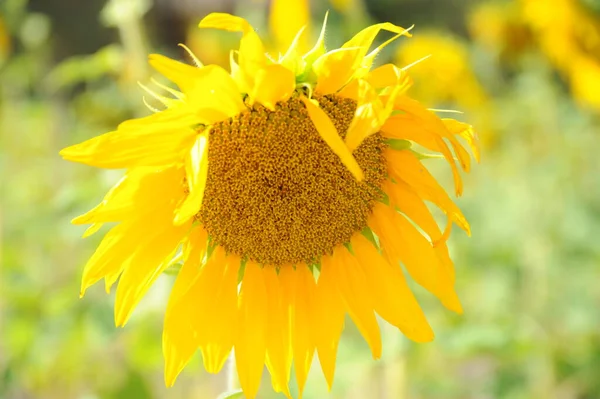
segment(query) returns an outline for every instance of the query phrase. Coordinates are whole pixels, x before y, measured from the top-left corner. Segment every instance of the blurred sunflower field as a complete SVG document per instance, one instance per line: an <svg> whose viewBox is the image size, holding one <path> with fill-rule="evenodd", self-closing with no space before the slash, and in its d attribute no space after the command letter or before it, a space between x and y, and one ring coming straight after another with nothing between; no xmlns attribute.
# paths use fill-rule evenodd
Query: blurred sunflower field
<svg viewBox="0 0 600 399"><path fill-rule="evenodd" d="M307 50L317 38L325 11L330 10L327 42L336 47L364 26L385 20L412 29L413 36L385 48L376 62L409 65L414 84L410 94L433 109L461 111L455 116L474 125L481 143L481 162L465 179L465 194L457 202L471 223L472 238L457 231L449 247L457 267L457 290L463 302L464 315L448 313L419 287L412 286L437 335L429 344L412 343L390 326L382 325L384 351L381 361L371 361L369 349L352 323L348 323L339 348L336 381L331 392L314 365L303 398L385 399L600 398L600 161L600 0L336 0L324 1L276 0L0 0L0 172L1 180L0 239L0 399L130 399L144 398L213 399L228 389L227 375L207 375L198 354L171 389L164 386L161 332L166 301L174 278L167 273L160 277L125 328L115 329L112 314L114 295L106 295L101 285L92 287L84 299L78 299L82 268L102 237L80 238L85 229L68 222L95 205L120 177L120 171L105 171L65 162L57 154L61 148L108 131L125 119L149 114L138 82L145 86L160 78L147 65L147 53L158 52L192 64L193 60L178 43L185 43L205 64L229 65L229 51L238 44L238 35L196 28L199 20L210 12L229 12L248 18L274 52L285 48L300 27L307 25L308 41L299 45ZM425 164L449 186L452 178L440 160L430 159ZM272 392L266 372L258 398L284 398Z"/></svg>

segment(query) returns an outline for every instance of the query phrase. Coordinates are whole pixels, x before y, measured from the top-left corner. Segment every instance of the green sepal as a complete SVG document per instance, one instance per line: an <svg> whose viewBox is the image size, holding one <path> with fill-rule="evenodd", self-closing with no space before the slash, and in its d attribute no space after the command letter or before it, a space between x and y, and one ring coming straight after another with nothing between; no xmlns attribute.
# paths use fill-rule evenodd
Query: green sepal
<svg viewBox="0 0 600 399"><path fill-rule="evenodd" d="M181 269L183 265L183 262L178 262L170 265L162 272L166 275L173 276L177 276Z"/></svg>
<svg viewBox="0 0 600 399"><path fill-rule="evenodd" d="M315 269L319 274L321 270L321 263L319 262L316 263L308 265L309 269L310 269L311 273L315 274Z"/></svg>
<svg viewBox="0 0 600 399"><path fill-rule="evenodd" d="M379 250L380 250L379 240L377 236L374 233L371 228L367 227L365 227L361 232L362 235L366 238Z"/></svg>
<svg viewBox="0 0 600 399"><path fill-rule="evenodd" d="M354 251L353 250L352 246L350 242L347 242L343 244L349 252L353 255L355 255Z"/></svg>
<svg viewBox="0 0 600 399"><path fill-rule="evenodd" d="M386 139L385 142L392 150L400 151L405 150L411 149L412 145L412 142L407 140L401 139Z"/></svg>
<svg viewBox="0 0 600 399"><path fill-rule="evenodd" d="M410 149L411 153L416 156L419 160L428 159L444 159L444 156L440 154L433 154L423 153Z"/></svg>
<svg viewBox="0 0 600 399"><path fill-rule="evenodd" d="M243 279L245 271L245 267L248 259L244 258L242 260L241 258L240 265L238 271L238 283L241 283Z"/></svg>

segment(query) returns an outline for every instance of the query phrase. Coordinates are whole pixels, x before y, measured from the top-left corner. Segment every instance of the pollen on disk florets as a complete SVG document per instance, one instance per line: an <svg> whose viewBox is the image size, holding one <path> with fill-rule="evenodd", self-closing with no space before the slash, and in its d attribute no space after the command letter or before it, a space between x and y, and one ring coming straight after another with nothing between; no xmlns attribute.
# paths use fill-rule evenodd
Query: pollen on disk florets
<svg viewBox="0 0 600 399"><path fill-rule="evenodd" d="M353 153L365 176L363 182L358 182L321 138L300 99L293 97L287 101L278 103L274 112L260 105L256 105L232 119L215 124L210 132L208 155L208 175L202 208L197 216L203 224L214 242L230 252L262 264L275 265L317 262L323 255L331 252L334 246L348 242L353 234L367 226L367 218L375 201L380 198L380 186L386 174L385 159L382 153L385 143L378 133L366 139ZM313 96L333 122L339 134L344 137L356 111L356 101L333 95Z"/></svg>

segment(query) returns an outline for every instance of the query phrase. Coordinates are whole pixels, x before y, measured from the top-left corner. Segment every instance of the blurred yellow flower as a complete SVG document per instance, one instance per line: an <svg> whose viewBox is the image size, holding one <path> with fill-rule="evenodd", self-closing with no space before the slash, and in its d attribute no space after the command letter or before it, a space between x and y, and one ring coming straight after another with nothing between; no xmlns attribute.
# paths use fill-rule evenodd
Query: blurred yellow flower
<svg viewBox="0 0 600 399"><path fill-rule="evenodd" d="M301 29L305 29L307 33L298 37L297 50L302 53L309 50L310 16L309 0L271 0L269 16L269 22L271 35L276 49L284 53L290 43L294 40L297 34Z"/></svg>
<svg viewBox="0 0 600 399"><path fill-rule="evenodd" d="M452 102L462 107L474 108L487 101L487 95L474 74L470 66L468 49L462 42L445 33L429 31L431 32L421 33L400 47L397 53L397 63L405 65L430 57L411 69L411 76L415 82L415 94L425 102L432 103Z"/></svg>
<svg viewBox="0 0 600 399"><path fill-rule="evenodd" d="M382 348L376 313L417 342L431 341L433 333L398 264L402 262L412 277L451 310L461 312L461 305L454 289L454 271L446 243L453 223L469 233L469 226L461 212L410 148L411 141L442 154L452 167L457 196L463 191L459 169L470 170L470 156L456 138L464 138L478 159L477 142L470 126L450 119L441 119L405 94L411 83L405 71L390 64L372 69L373 60L383 47L401 36L410 36L407 30L390 23L379 23L364 29L338 49L327 51L324 46L325 24L316 45L306 53L298 52L299 39L280 57L266 55L262 41L246 20L232 15L214 13L201 20L200 27L242 32L239 50L231 55L231 72L214 65L190 66L156 54L150 56L150 65L178 85L179 91L163 86L173 96L168 98L148 90L167 107L151 116L122 123L116 130L60 151L64 159L104 168L127 168L125 176L96 208L75 219L74 223L92 223L88 235L107 222L116 222L84 269L82 291L104 278L107 290L119 279L115 308L116 325L124 325L146 291L175 258L183 262L166 307L163 341L166 385L171 385L199 347L207 372L218 373L233 348L241 386L247 398L256 397L265 363L271 373L273 388L291 398L288 386L292 362L301 396L315 350L329 386L333 381L338 344L347 312L369 344L374 358L380 358ZM423 201L430 201L446 213L448 224L442 231ZM382 29L396 35L369 53L373 40Z"/></svg>
<svg viewBox="0 0 600 399"><path fill-rule="evenodd" d="M529 28L524 20L518 3L512 2L486 2L475 6L468 16L468 26L471 37L476 41L480 43L490 50L497 50L498 54L502 61L512 62L526 50L532 44L532 36Z"/></svg>
<svg viewBox="0 0 600 399"><path fill-rule="evenodd" d="M575 98L581 102L600 110L600 91L598 87L600 80L600 20L584 8L581 2L577 0L521 0L523 16L533 31L541 49L552 63L569 81Z"/></svg>

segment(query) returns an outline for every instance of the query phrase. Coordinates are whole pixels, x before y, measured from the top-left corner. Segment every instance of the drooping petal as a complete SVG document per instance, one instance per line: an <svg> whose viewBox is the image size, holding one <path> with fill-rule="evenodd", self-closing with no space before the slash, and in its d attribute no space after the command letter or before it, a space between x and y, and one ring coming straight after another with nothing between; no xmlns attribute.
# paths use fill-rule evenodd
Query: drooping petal
<svg viewBox="0 0 600 399"><path fill-rule="evenodd" d="M186 150L190 148L195 138L196 132L192 127L200 121L197 117L182 112L177 108L173 108L133 122L121 124L118 130L95 137L79 144L74 145L61 150L60 154L64 159L103 168L128 168L140 166L163 166L175 164L179 162ZM163 114L169 114L167 119Z"/></svg>
<svg viewBox="0 0 600 399"><path fill-rule="evenodd" d="M189 193L187 197L176 211L174 223L178 225L186 222L191 218L198 213L201 207L207 178L208 166L208 130L197 136L196 141L192 147L190 152L185 159L185 167Z"/></svg>
<svg viewBox="0 0 600 399"><path fill-rule="evenodd" d="M291 397L288 384L290 377L290 370L292 362L292 356L290 328L290 307L283 290L282 284L274 267L265 267L263 270L268 301L268 314L266 358L266 365L271 375L272 385L276 392L283 392L288 398Z"/></svg>
<svg viewBox="0 0 600 399"><path fill-rule="evenodd" d="M480 151L479 144L476 133L474 131L472 126L468 124L457 121L453 119L442 119L442 121L446 127L452 134L457 135L463 138L467 143L470 147L477 162L480 162Z"/></svg>
<svg viewBox="0 0 600 399"><path fill-rule="evenodd" d="M316 346L321 367L329 388L331 389L334 377L338 345L339 341L344 325L345 307L336 285L336 277L334 273L334 268L329 264L333 261L329 255L322 258L321 268L322 272L319 277L316 288L315 295L314 324L320 326L320 331L315 337Z"/></svg>
<svg viewBox="0 0 600 399"><path fill-rule="evenodd" d="M430 145L436 150L441 151L452 168L455 185L456 196L462 195L462 182L452 154L449 151L447 146L442 139L446 139L450 142L463 169L468 171L469 167L469 156L462 146L456 139L453 134L449 132L444 123L432 112L427 109L418 102L404 95L397 97L394 102L394 109L402 112L402 115L397 115L389 119L390 123L397 121L401 124L396 127L396 134L402 134L401 132L409 130L415 139L420 135L430 135L428 144L422 144L427 147ZM383 131L394 135L393 128L384 127ZM411 122L413 126L411 131Z"/></svg>
<svg viewBox="0 0 600 399"><path fill-rule="evenodd" d="M312 361L315 349L315 344L311 330L316 326L311 326L311 311L313 307L315 284L314 278L306 265L298 265L295 270L291 267L283 267L280 271L280 276L282 287L288 298L291 310L291 336L294 366L299 393L299 398L301 398L304 387Z"/></svg>
<svg viewBox="0 0 600 399"><path fill-rule="evenodd" d="M470 236L470 228L466 219L460 210L450 198L443 188L439 185L435 179L416 157L409 151L388 151L386 153L386 158L388 162L388 173L397 181L403 181L409 185L422 199L430 201L434 203L452 219L461 228Z"/></svg>
<svg viewBox="0 0 600 399"><path fill-rule="evenodd" d="M200 343L200 347L203 357L204 366L207 372L212 373L218 373L222 368L230 353L234 343L235 332L237 329L237 299L238 273L240 265L240 258L234 255L226 256L225 262L218 265L222 270L223 277L221 282L212 293L212 308L207 311L207 317L204 328L208 330L206 339ZM217 251L224 251L218 247L213 252L213 257ZM215 284L214 280L209 284Z"/></svg>
<svg viewBox="0 0 600 399"><path fill-rule="evenodd" d="M341 161L359 182L364 179L364 175L356 160L348 148L343 140L339 135L333 123L324 111L307 98L302 96L301 99L304 103L311 119L321 137L333 152L339 157Z"/></svg>
<svg viewBox="0 0 600 399"><path fill-rule="evenodd" d="M191 258L182 269L168 303L164 326L163 341L166 362L165 369L169 372L166 376L167 385L171 385L179 372L192 355L192 345L201 350L205 369L211 373L216 373L222 368L233 345L235 331L237 327L237 277L239 265L234 259L227 259L225 251L218 245L202 267L195 263L198 258ZM205 242L201 241L204 248Z"/></svg>
<svg viewBox="0 0 600 399"><path fill-rule="evenodd" d="M206 249L207 233L203 228L197 227L191 232L189 237L184 244L185 260L171 291L165 315L163 334L163 353L165 360L165 382L168 387L173 385L178 375L188 363L198 348L199 343L196 337L196 329L199 327L194 325L193 321L197 319L195 303L191 302L189 292L196 283L202 271L201 266Z"/></svg>
<svg viewBox="0 0 600 399"><path fill-rule="evenodd" d="M398 181L394 183L386 181L383 188L388 195L392 204L396 207L429 235L430 239L434 242L439 241L442 235L439 227L433 216L421 198L403 181Z"/></svg>
<svg viewBox="0 0 600 399"><path fill-rule="evenodd" d="M350 316L369 345L374 358L377 359L381 356L381 351L382 347L379 327L374 312L374 306L372 298L369 291L365 285L366 278L363 271L354 256L349 253L347 249L341 246L334 247L333 258L327 266L331 269L331 273L335 276L335 280L338 291ZM327 273L328 271L322 269L322 273Z"/></svg>
<svg viewBox="0 0 600 399"><path fill-rule="evenodd" d="M184 239L182 244L183 250L183 265L171 290L169 301L165 314L168 316L172 311L171 307L175 305L190 289L200 274L200 270L204 263L204 258L207 252L208 240L208 232L200 225L195 225L191 230L188 236Z"/></svg>
<svg viewBox="0 0 600 399"><path fill-rule="evenodd" d="M238 328L236 332L235 351L236 365L241 386L247 399L253 399L258 391L265 362L266 348L266 337L268 318L268 301L264 277L260 266L249 260L245 266L239 299L239 309Z"/></svg>
<svg viewBox="0 0 600 399"><path fill-rule="evenodd" d="M444 305L449 309L459 313L462 312L460 302L454 290L454 275L440 262L432 245L406 218L391 208L379 203L374 209L369 224L375 231L381 240L384 253L392 265L397 264L398 260L402 261L407 270L417 283L439 298Z"/></svg>
<svg viewBox="0 0 600 399"><path fill-rule="evenodd" d="M387 321L398 328L409 338L418 342L427 342L433 340L434 334L413 294L407 284L400 268L389 264L379 253L372 243L360 234L355 234L351 241L352 247L356 257L363 270L370 288L370 292L374 300L376 312Z"/></svg>

